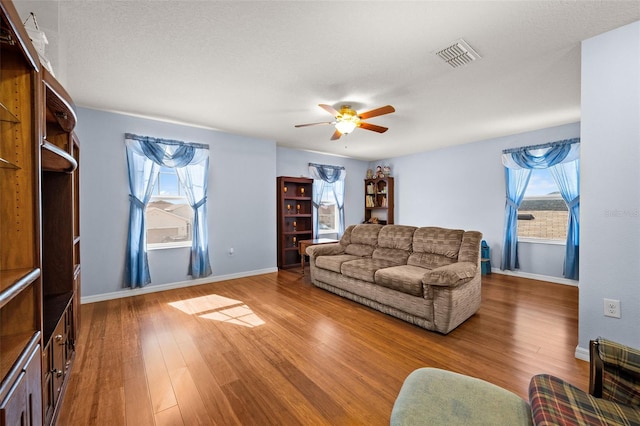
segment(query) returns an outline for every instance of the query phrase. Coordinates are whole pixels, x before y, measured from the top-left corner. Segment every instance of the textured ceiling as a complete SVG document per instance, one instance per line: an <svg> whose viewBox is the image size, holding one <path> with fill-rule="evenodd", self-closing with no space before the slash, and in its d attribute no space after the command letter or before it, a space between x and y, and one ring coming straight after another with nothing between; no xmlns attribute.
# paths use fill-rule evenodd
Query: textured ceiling
<svg viewBox="0 0 640 426"><path fill-rule="evenodd" d="M121 112L186 123L276 141L279 146L329 153L367 160L376 160L578 121L580 117L580 41L640 19L640 1L390 1L378 2L258 1L13 1L24 19L32 11L51 42L47 50L55 72L78 106ZM388 104L397 108L394 114L373 118L367 121L390 128L384 135L360 129L336 141L329 141L333 129L328 126L294 128L295 124L332 120L317 103L337 106L347 102L360 112ZM483 59L455 69L442 62L434 53L463 37Z"/></svg>

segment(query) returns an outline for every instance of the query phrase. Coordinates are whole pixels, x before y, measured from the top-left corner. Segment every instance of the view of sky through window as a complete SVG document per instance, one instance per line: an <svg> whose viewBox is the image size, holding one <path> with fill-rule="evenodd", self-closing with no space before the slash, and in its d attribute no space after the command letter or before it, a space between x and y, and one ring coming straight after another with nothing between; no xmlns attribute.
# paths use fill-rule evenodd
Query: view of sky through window
<svg viewBox="0 0 640 426"><path fill-rule="evenodd" d="M525 197L530 196L540 196L547 195L558 192L558 188L553 178L547 169L533 169L529 183L529 184L526 190Z"/></svg>

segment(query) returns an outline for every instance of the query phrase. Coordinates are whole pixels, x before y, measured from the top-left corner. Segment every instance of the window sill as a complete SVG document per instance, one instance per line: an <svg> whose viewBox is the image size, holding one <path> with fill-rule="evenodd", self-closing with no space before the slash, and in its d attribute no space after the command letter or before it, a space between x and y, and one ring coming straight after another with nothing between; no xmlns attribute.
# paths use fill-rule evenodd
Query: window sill
<svg viewBox="0 0 640 426"><path fill-rule="evenodd" d="M147 244L147 251L151 251L168 249L181 248L190 248L192 244L191 241L187 241L189 242L170 243L152 244Z"/></svg>
<svg viewBox="0 0 640 426"><path fill-rule="evenodd" d="M318 235L335 234L339 233L338 232L337 230L319 230L318 233Z"/></svg>
<svg viewBox="0 0 640 426"><path fill-rule="evenodd" d="M522 237L518 237L518 242L536 244L556 245L560 245L565 246L567 241L563 240L558 240L546 239L538 238Z"/></svg>

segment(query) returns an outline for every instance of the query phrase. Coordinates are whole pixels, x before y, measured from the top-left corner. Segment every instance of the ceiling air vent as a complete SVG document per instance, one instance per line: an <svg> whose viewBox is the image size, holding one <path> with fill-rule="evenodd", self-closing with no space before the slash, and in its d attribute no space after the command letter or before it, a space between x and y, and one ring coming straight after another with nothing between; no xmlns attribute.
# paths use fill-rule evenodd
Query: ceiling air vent
<svg viewBox="0 0 640 426"><path fill-rule="evenodd" d="M464 65L481 58L479 54L462 39L459 39L451 45L436 52L439 57L452 67L455 68Z"/></svg>

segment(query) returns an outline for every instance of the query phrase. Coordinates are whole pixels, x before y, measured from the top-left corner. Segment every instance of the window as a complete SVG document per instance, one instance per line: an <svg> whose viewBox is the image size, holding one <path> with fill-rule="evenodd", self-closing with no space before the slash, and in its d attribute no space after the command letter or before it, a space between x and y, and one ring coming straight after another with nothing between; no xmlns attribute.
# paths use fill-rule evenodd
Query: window
<svg viewBox="0 0 640 426"><path fill-rule="evenodd" d="M146 219L147 245L149 249L180 247L190 247L192 242L193 211L180 185L175 169L167 167L161 167L156 185L153 190L153 194L146 208Z"/></svg>
<svg viewBox="0 0 640 426"><path fill-rule="evenodd" d="M567 237L568 209L553 178L547 169L533 169L528 186L525 192L524 198L518 210L518 238L531 238L545 240L558 240L564 243Z"/></svg>
<svg viewBox="0 0 640 426"><path fill-rule="evenodd" d="M339 220L338 209L336 202L332 184L326 184L322 196L317 212L318 216L318 233L321 234L338 233L338 229L339 225L338 220Z"/></svg>

